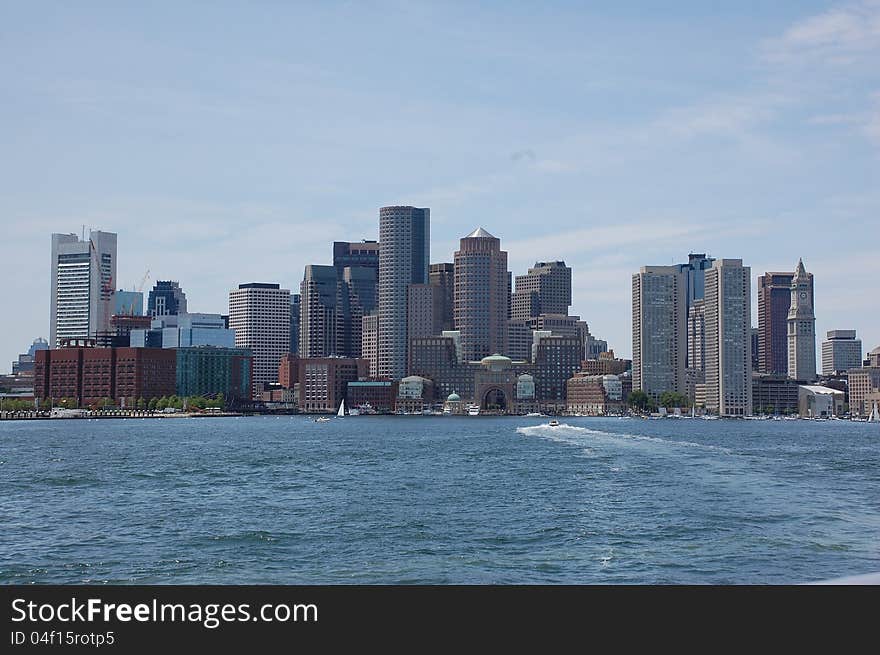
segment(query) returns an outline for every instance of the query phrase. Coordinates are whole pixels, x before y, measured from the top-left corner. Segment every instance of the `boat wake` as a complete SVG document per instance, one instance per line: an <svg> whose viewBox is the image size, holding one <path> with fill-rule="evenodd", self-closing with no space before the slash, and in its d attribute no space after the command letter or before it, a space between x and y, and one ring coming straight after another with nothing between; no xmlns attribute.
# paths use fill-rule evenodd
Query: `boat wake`
<svg viewBox="0 0 880 655"><path fill-rule="evenodd" d="M682 441L628 433L617 433L570 425L565 423L552 427L547 425L527 426L517 428L517 433L527 436L534 436L554 441L566 443L583 447L589 444L594 444L598 440L626 446L661 446L675 449L686 448L705 450L722 453L728 455L733 454L730 449L718 446L687 441Z"/></svg>

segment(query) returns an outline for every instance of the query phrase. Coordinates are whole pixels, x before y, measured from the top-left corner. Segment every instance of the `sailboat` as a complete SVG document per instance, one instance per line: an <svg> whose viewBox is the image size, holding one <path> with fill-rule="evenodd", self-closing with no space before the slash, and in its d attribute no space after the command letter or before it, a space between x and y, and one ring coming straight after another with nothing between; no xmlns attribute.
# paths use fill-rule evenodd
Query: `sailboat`
<svg viewBox="0 0 880 655"><path fill-rule="evenodd" d="M344 399L343 399L340 404L339 408L336 415L338 419L339 418L345 417L345 403Z"/></svg>
<svg viewBox="0 0 880 655"><path fill-rule="evenodd" d="M880 422L880 411L878 411L878 406L876 401L874 400L871 413L867 420L870 422Z"/></svg>

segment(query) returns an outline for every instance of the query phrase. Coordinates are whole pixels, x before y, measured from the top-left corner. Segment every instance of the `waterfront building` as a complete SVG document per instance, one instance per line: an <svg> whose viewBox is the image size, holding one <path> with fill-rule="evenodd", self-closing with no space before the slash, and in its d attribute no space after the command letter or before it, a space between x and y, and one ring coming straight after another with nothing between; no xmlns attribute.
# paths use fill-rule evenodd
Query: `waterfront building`
<svg viewBox="0 0 880 655"><path fill-rule="evenodd" d="M476 360L491 354L505 351L509 296L507 284L507 252L500 249L500 240L482 228L478 228L460 240L459 250L454 254L455 296L454 316L456 329L460 332L464 357L469 360Z"/></svg>
<svg viewBox="0 0 880 655"><path fill-rule="evenodd" d="M752 414L752 403L750 291L750 268L743 266L741 259L723 259L715 261L705 274L705 405L707 410L723 416L746 416Z"/></svg>
<svg viewBox="0 0 880 655"><path fill-rule="evenodd" d="M507 343L506 354L514 360L522 361L523 360L530 361L532 348L534 331L532 327L532 319L511 319L507 321Z"/></svg>
<svg viewBox="0 0 880 655"><path fill-rule="evenodd" d="M687 310L688 278L681 266L644 266L632 278L633 388L642 391L656 400L666 391L685 393L685 372L687 357Z"/></svg>
<svg viewBox="0 0 880 655"><path fill-rule="evenodd" d="M280 288L279 284L256 283L241 284L229 293L229 327L235 331L235 347L250 349L253 356L253 386L255 391L266 383L273 383L277 381L278 367L282 356L288 353L290 338L290 290Z"/></svg>
<svg viewBox="0 0 880 655"><path fill-rule="evenodd" d="M862 362L862 340L856 339L856 330L832 330L827 332L827 340L822 342L822 376L832 376L860 366Z"/></svg>
<svg viewBox="0 0 880 655"><path fill-rule="evenodd" d="M442 326L441 331L455 330L454 315L454 290L455 280L453 263L436 263L429 266L429 284L437 288L440 297L438 303L438 316L435 320Z"/></svg>
<svg viewBox="0 0 880 655"><path fill-rule="evenodd" d="M432 409L435 398L435 386L432 380L420 376L412 375L401 379L398 385L395 409L396 413L421 413L425 409Z"/></svg>
<svg viewBox="0 0 880 655"><path fill-rule="evenodd" d="M556 314L567 315L571 303L572 293L571 288L572 272L570 267L566 266L564 261L554 261L550 262L536 262L535 266L529 269L526 275L515 276L515 290L511 297L510 319L527 319L543 314Z"/></svg>
<svg viewBox="0 0 880 655"><path fill-rule="evenodd" d="M788 376L797 380L814 381L816 377L815 317L813 303L813 278L805 270L802 260L800 260L792 280L790 307L787 319L788 357Z"/></svg>
<svg viewBox="0 0 880 655"><path fill-rule="evenodd" d="M37 338L32 343L28 349L27 353L20 354L16 361L12 362L11 372L13 377L18 378L33 378L35 355L38 350L49 350L49 344L44 338Z"/></svg>
<svg viewBox="0 0 880 655"><path fill-rule="evenodd" d="M535 379L537 400L545 411L557 413L564 411L566 403L566 383L580 368L583 352L583 343L579 338L554 335L540 338L537 345L532 371Z"/></svg>
<svg viewBox="0 0 880 655"><path fill-rule="evenodd" d="M326 358L300 358L297 365L299 376L299 392L298 407L305 412L336 412L343 399L345 399L349 382L356 381L367 377L369 363L365 360L352 358L330 357Z"/></svg>
<svg viewBox="0 0 880 655"><path fill-rule="evenodd" d="M187 313L187 303L186 296L184 292L177 281L157 281L153 288L148 295L148 303L147 312L150 316L157 317Z"/></svg>
<svg viewBox="0 0 880 655"><path fill-rule="evenodd" d="M179 397L204 396L214 396L222 394L228 406L242 400L249 400L251 395L253 358L249 349L204 347L181 347L176 350L176 392Z"/></svg>
<svg viewBox="0 0 880 655"><path fill-rule="evenodd" d="M763 373L788 374L788 317L791 306L794 272L767 272L758 278L758 313L759 371ZM812 274L806 273L809 281L810 307L814 306Z"/></svg>
<svg viewBox="0 0 880 655"><path fill-rule="evenodd" d="M120 289L113 293L113 306L112 315L129 316L143 316L143 293L136 291L127 291Z"/></svg>
<svg viewBox="0 0 880 655"><path fill-rule="evenodd" d="M371 410L376 413L390 413L394 411L397 394L397 383L386 379L368 379L348 382L347 386L346 405L351 409L357 409L362 412Z"/></svg>
<svg viewBox="0 0 880 655"><path fill-rule="evenodd" d="M798 385L798 413L801 418L828 418L844 414L845 393L839 390L819 385Z"/></svg>
<svg viewBox="0 0 880 655"><path fill-rule="evenodd" d="M408 356L407 290L410 284L424 284L428 282L430 235L430 209L407 206L389 206L380 208L379 231L379 263L378 306L379 312L378 335L378 376L399 380L406 375Z"/></svg>
<svg viewBox="0 0 880 655"><path fill-rule="evenodd" d="M141 348L97 348L84 344L94 343L84 340L70 342L76 344L37 352L35 362L34 395L38 400L51 399L58 404L63 399L69 399L79 407L93 406L108 398L121 405L131 408L136 406L137 401L174 395L176 387L176 353L172 350Z"/></svg>
<svg viewBox="0 0 880 655"><path fill-rule="evenodd" d="M510 358L497 353L483 358L474 372L474 403L479 405L481 411L504 414L509 413L515 413L515 395L518 382L519 372Z"/></svg>
<svg viewBox="0 0 880 655"><path fill-rule="evenodd" d="M96 338L98 334L109 331L109 322L112 309L111 301L116 277L117 255L117 234L108 232L90 231L88 240L81 240L74 234L52 234L51 245L50 334L49 343L51 348L57 348L63 340Z"/></svg>
<svg viewBox="0 0 880 655"><path fill-rule="evenodd" d="M568 413L597 416L622 413L625 408L623 397L622 383L619 377L613 374L597 375L579 373L567 380L566 387L566 408Z"/></svg>
<svg viewBox="0 0 880 655"><path fill-rule="evenodd" d="M801 384L783 374L774 374L752 373L752 400L754 413L774 415L793 414L797 413L799 408L799 388Z"/></svg>
<svg viewBox="0 0 880 655"><path fill-rule="evenodd" d="M873 397L880 392L880 346L870 352L864 366L848 370L848 378L850 413L865 417L871 413Z"/></svg>
<svg viewBox="0 0 880 655"><path fill-rule="evenodd" d="M432 379L436 385L438 397L442 398L454 392L466 399L472 399L474 394L474 374L479 363L463 361L460 356L460 343L457 338L457 332L451 331L439 336L435 336L414 338L411 342L409 368L412 374Z"/></svg>

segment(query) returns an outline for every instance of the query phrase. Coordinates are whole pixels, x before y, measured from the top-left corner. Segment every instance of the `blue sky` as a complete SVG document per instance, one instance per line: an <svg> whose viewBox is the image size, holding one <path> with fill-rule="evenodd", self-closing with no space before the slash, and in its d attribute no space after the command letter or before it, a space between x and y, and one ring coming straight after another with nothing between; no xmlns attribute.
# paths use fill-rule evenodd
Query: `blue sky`
<svg viewBox="0 0 880 655"><path fill-rule="evenodd" d="M119 285L132 288L149 268L153 279L179 279L193 311L226 312L228 291L242 281L271 281L297 289L305 263L331 263L331 241L376 238L379 206L412 203L432 209L432 261L450 261L458 239L480 225L501 238L515 275L537 260L563 258L574 270L574 311L620 354L631 355L631 274L642 265L684 261L690 251L745 260L755 278L764 270L793 270L799 256L816 278L817 330L856 328L867 350L880 344L878 227L880 223L880 1L800 2L484 3L377 2L321 3L2 3L0 9L0 214L5 236L0 242L7 282L0 289L6 320L0 322L0 371L37 336L48 336L50 234L89 226L119 233Z"/></svg>

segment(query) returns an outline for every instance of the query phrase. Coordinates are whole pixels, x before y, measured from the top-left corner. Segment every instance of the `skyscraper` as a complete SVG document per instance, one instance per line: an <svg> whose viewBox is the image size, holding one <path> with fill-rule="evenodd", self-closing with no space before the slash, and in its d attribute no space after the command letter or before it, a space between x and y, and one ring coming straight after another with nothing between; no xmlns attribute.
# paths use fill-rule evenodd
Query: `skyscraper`
<svg viewBox="0 0 880 655"><path fill-rule="evenodd" d="M827 332L827 340L822 343L822 374L828 376L851 369L859 368L862 363L862 341L856 338L856 330L832 330Z"/></svg>
<svg viewBox="0 0 880 655"><path fill-rule="evenodd" d="M571 268L566 266L563 260L550 262L537 262L534 267L529 269L527 275L515 276L515 290L511 299L510 319L524 319L544 314L556 314L567 315L571 302L572 295L571 284Z"/></svg>
<svg viewBox="0 0 880 655"><path fill-rule="evenodd" d="M319 358L343 354L338 351L337 334L337 302L338 282L337 271L334 266L306 265L300 288L300 334L299 355L304 358Z"/></svg>
<svg viewBox="0 0 880 655"><path fill-rule="evenodd" d="M99 333L105 333L110 331L109 319L113 309L112 300L116 275L117 245L117 234L91 230L88 240L82 241L74 234L53 234L51 244L50 334L49 344L53 348L57 347L62 339L77 339L96 338Z"/></svg>
<svg viewBox="0 0 880 655"><path fill-rule="evenodd" d="M788 378L810 382L816 379L816 370L815 317L813 303L813 282L812 275L808 275L800 259L792 281L790 292L790 307L787 318L788 360Z"/></svg>
<svg viewBox="0 0 880 655"><path fill-rule="evenodd" d="M407 289L410 284L424 284L428 282L428 275L430 239L430 209L407 206L389 206L380 208L379 233L379 282L378 375L398 380L406 376L408 339L407 334Z"/></svg>
<svg viewBox="0 0 880 655"><path fill-rule="evenodd" d="M340 276L344 267L365 267L372 268L378 272L379 264L379 243L373 240L364 240L360 242L333 242L333 265L339 270Z"/></svg>
<svg viewBox="0 0 880 655"><path fill-rule="evenodd" d="M468 360L478 360L495 353L502 353L505 349L509 298L508 293L507 252L500 249L500 241L481 227L460 240L460 249L454 254L455 300L454 314L456 329L460 331L464 357Z"/></svg>
<svg viewBox="0 0 880 655"><path fill-rule="evenodd" d="M154 317L159 317L167 315L183 314L187 313L187 303L185 294L177 281L157 281L153 288L150 292L148 298L148 309L147 314Z"/></svg>
<svg viewBox="0 0 880 655"><path fill-rule="evenodd" d="M299 350L301 301L301 294L294 294L292 293L290 297L290 348L289 350L290 354L298 354Z"/></svg>
<svg viewBox="0 0 880 655"><path fill-rule="evenodd" d="M687 356L687 333L686 329L687 307L687 276L681 266L644 266L632 277L633 337L633 390L640 390L657 400L664 391L685 393L685 368Z"/></svg>
<svg viewBox="0 0 880 655"><path fill-rule="evenodd" d="M439 306L440 315L438 319L442 326L442 330L455 330L454 317L454 263L436 263L429 266L429 284L438 288L440 293Z"/></svg>
<svg viewBox="0 0 880 655"><path fill-rule="evenodd" d="M741 259L722 259L714 262L705 274L705 385L706 409L721 416L744 416L752 414L751 335L750 267L743 267Z"/></svg>
<svg viewBox="0 0 880 655"><path fill-rule="evenodd" d="M290 290L280 288L279 284L249 283L239 285L238 289L229 292L229 328L235 329L235 347L240 348L250 348L253 354L253 381L254 391L261 390L263 384L277 382L279 365L283 355L288 354L290 343Z"/></svg>
<svg viewBox="0 0 880 655"><path fill-rule="evenodd" d="M758 278L758 338L759 350L758 357L760 373L786 375L788 367L787 346L787 318L791 300L791 283L794 273L784 272L767 272Z"/></svg>

